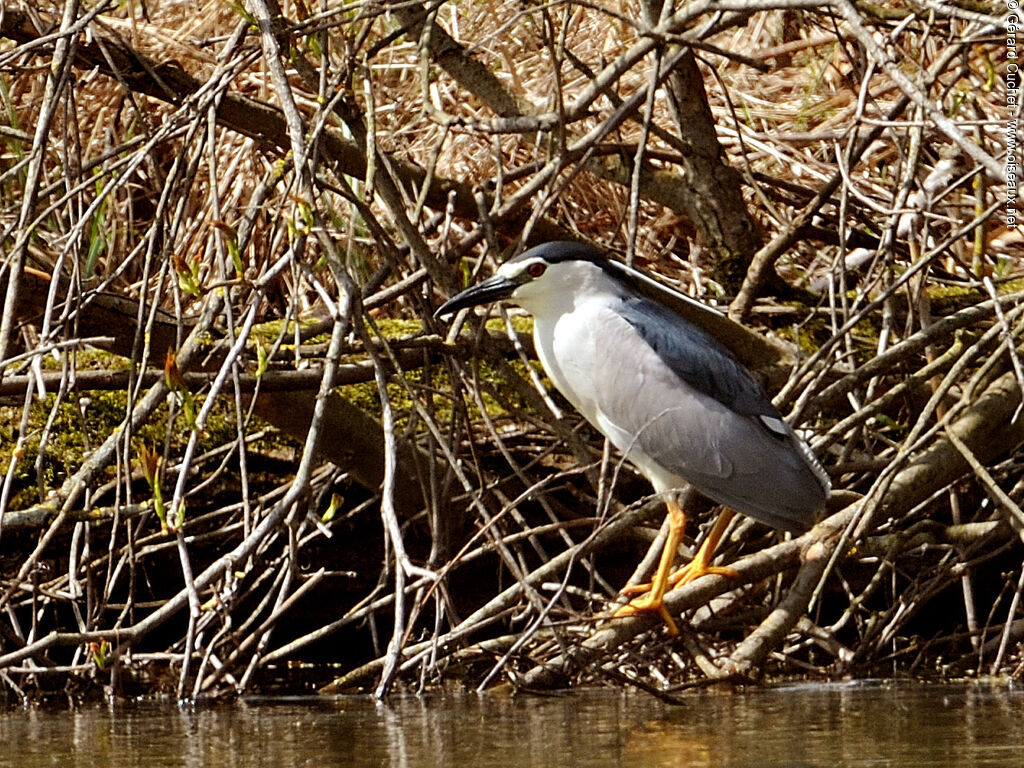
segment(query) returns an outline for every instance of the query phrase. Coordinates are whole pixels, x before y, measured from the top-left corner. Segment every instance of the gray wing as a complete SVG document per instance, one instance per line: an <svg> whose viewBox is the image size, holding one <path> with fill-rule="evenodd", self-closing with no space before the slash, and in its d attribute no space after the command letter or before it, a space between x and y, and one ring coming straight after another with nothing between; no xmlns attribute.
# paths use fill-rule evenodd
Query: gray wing
<svg viewBox="0 0 1024 768"><path fill-rule="evenodd" d="M748 416L767 416L780 421L781 417L750 372L719 342L711 335L650 300L635 297L624 300L621 315L675 375L699 392L714 399L736 413Z"/></svg>
<svg viewBox="0 0 1024 768"><path fill-rule="evenodd" d="M809 450L782 419L752 375L713 337L649 300L629 298L620 307L619 320L609 332L617 355L594 387L601 413L624 435L630 435L628 446L616 444L641 466L654 462L660 469L684 479L710 498L770 525L789 530L803 530L813 523L827 496L827 479Z"/></svg>

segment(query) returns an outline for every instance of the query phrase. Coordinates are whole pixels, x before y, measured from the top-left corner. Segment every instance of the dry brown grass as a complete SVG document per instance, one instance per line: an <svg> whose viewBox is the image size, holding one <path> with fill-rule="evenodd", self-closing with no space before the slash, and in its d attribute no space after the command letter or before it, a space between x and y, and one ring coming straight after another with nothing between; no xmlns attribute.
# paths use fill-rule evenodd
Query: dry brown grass
<svg viewBox="0 0 1024 768"><path fill-rule="evenodd" d="M5 3L1 66L8 131L0 135L0 214L6 296L0 346L4 491L0 504L0 674L8 690L27 696L58 678L153 690L169 680L180 696L218 695L256 688L287 660L338 661L353 669L346 683L377 688L453 679L547 685L569 679L672 687L733 674L1020 673L1020 415L1020 382L1005 340L1020 344L1021 238L1002 218L1007 189L997 170L1007 150L1004 49L982 6L946 12L933 3L858 5L748 3L749 15L698 13L661 40L664 57L683 36L695 45L704 89L688 91L691 107L706 97L719 145L677 123L665 86L645 109L654 55L625 59L646 37L641 3L440 3L432 43L451 35L447 58L408 22L417 4L282 2L276 62L256 28L222 0L114 4L78 36L67 79L46 83L61 46L37 40L60 20L60 5ZM812 432L838 489L865 495L795 543L745 524L731 538L724 557L739 558L743 586L705 579L671 598L690 628L674 641L642 619L593 628L653 535L642 481L601 461L601 444L569 414L558 420L501 332L447 346L429 309L468 274L487 273L507 248L559 236L592 239L794 345L796 365L774 373L781 408ZM695 194L694 155L740 172L743 212ZM160 371L169 345L199 408L217 380L216 409L196 422L181 387L172 397ZM161 534L154 493L141 474L142 449L157 451L172 531ZM348 385L312 419L322 450L302 450L319 382ZM751 239L707 235L728 212L757 225ZM564 113L594 89L594 76L620 61L622 70L570 120ZM383 479L396 479L394 520L379 515ZM636 147L649 127L638 197L630 194ZM90 352L99 345L130 358L131 372ZM269 424L298 443L252 438ZM300 137L289 136L287 105L296 105ZM737 280L722 268L724 253L742 266ZM31 137L47 114L50 127L36 148ZM299 151L314 158L299 175L292 164ZM270 320L305 320L308 331ZM394 449L398 476L382 460ZM881 40L892 70L870 41Z"/></svg>

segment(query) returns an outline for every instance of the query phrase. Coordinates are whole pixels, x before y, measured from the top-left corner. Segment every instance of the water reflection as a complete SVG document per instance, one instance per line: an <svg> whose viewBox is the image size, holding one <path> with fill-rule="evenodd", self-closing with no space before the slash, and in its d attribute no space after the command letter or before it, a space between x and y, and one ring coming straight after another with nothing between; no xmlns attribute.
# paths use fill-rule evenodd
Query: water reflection
<svg viewBox="0 0 1024 768"><path fill-rule="evenodd" d="M1021 766L1024 753L1024 690L1007 687L856 683L694 693L672 707L642 694L588 691L553 697L457 694L396 698L381 704L365 698L247 700L230 705L189 710L158 703L91 705L65 710L11 708L0 713L0 766L213 766L396 766L402 768L458 766L596 766L758 768L765 766Z"/></svg>

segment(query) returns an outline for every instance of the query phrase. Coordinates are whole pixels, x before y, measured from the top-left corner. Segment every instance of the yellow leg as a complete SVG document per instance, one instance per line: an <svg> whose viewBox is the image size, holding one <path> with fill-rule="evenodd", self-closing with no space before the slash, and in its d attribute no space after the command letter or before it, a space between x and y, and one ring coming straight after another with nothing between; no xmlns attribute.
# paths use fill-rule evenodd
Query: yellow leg
<svg viewBox="0 0 1024 768"><path fill-rule="evenodd" d="M722 511L711 530L691 562L686 565L671 575L668 580L672 588L682 586L708 574L722 575L731 578L739 578L739 573L733 569L729 568L710 565L719 543L735 514L733 510L726 507Z"/></svg>
<svg viewBox="0 0 1024 768"><path fill-rule="evenodd" d="M632 601L618 610L614 616L632 615L643 612L654 611L659 612L672 635L678 634L678 629L663 604L663 598L668 586L672 567L685 527L685 514L674 500L667 503L669 529L657 571L652 582L644 595Z"/></svg>
<svg viewBox="0 0 1024 768"><path fill-rule="evenodd" d="M634 585L623 590L624 594L644 593L618 610L614 616L634 615L641 612L658 611L668 627L669 633L675 635L679 631L663 603L664 596L670 587L674 588L691 582L705 575L714 574L735 578L740 575L733 569L709 565L717 547L735 513L732 509L725 508L691 562L672 574L671 570L685 526L685 514L676 502L668 502L669 531L656 574L650 585Z"/></svg>

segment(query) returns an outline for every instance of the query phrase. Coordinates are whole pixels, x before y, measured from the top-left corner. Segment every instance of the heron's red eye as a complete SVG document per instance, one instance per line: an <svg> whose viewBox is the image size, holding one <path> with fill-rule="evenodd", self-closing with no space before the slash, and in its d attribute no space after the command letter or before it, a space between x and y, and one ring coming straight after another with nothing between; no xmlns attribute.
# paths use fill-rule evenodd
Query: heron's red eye
<svg viewBox="0 0 1024 768"><path fill-rule="evenodd" d="M546 265L541 262L533 262L527 267L526 271L529 276L533 278L537 278L544 274L546 270Z"/></svg>

